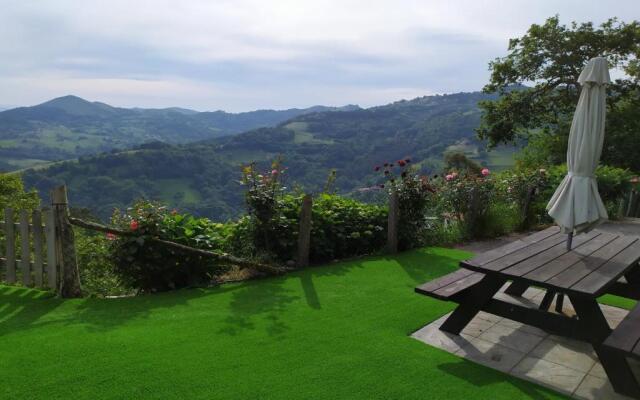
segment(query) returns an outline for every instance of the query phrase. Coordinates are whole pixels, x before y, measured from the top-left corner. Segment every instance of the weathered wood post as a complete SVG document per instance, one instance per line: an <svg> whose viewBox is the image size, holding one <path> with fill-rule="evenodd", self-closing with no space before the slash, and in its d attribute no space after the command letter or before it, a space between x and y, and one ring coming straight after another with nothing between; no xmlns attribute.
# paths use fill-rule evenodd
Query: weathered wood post
<svg viewBox="0 0 640 400"><path fill-rule="evenodd" d="M298 247L297 267L305 267L309 265L310 242L312 217L312 196L308 194L304 196L301 208L299 224Z"/></svg>
<svg viewBox="0 0 640 400"><path fill-rule="evenodd" d="M7 283L16 283L16 270L15 249L15 245L14 214L14 209L8 208L4 210L5 223L4 228L6 246L5 253L6 263L5 261L6 271L5 279Z"/></svg>
<svg viewBox="0 0 640 400"><path fill-rule="evenodd" d="M387 234L387 251L393 254L397 253L398 249L398 232L399 214L399 210L398 195L394 190L389 197L388 225Z"/></svg>
<svg viewBox="0 0 640 400"><path fill-rule="evenodd" d="M68 200L66 186L62 185L53 189L51 193L52 207L54 215L56 233L55 238L55 243L56 257L59 274L59 281L57 286L59 295L64 298L82 297L79 273L77 263L73 230L69 220Z"/></svg>

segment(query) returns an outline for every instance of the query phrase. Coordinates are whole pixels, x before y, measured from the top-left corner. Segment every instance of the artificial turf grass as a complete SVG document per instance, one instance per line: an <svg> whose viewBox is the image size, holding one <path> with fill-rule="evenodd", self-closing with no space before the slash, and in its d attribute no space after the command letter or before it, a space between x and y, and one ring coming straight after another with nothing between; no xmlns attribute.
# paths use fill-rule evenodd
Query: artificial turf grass
<svg viewBox="0 0 640 400"><path fill-rule="evenodd" d="M416 285L455 270L459 260L468 257L470 253L449 249L423 249L389 257L370 258L306 269L286 276L228 285L211 289L195 289L124 299L58 300L36 290L0 287L0 398L79 398L102 399L144 398L235 399L265 398L362 399L380 398L425 399L552 399L564 397L544 388L462 359L408 337L413 331L453 309L454 305L415 294L412 290Z"/></svg>

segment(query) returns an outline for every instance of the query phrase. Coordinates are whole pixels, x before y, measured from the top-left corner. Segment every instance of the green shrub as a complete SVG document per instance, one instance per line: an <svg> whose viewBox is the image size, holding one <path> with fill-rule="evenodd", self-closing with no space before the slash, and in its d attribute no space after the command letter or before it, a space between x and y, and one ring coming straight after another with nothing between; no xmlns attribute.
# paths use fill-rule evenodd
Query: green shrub
<svg viewBox="0 0 640 400"><path fill-rule="evenodd" d="M465 239L472 239L485 237L484 227L493 197L494 193L494 181L488 176L489 172L487 168L482 170L486 172L487 176L480 176L465 174L459 174L455 172L450 173L440 180L438 187L439 207L453 219L457 221L462 231Z"/></svg>
<svg viewBox="0 0 640 400"><path fill-rule="evenodd" d="M600 165L596 170L596 177L598 184L598 189L609 215L613 220L619 216L620 205L631 189L631 185L630 181L633 175L629 170L604 165ZM546 215L546 204L552 196L558 186L567 173L567 165L559 165L548 168L549 178L548 183L540 197L540 202L544 204L544 208L540 203L538 209L542 207ZM552 221L548 217L547 221Z"/></svg>
<svg viewBox="0 0 640 400"><path fill-rule="evenodd" d="M408 164L412 161L408 158L377 166L373 169L380 172L384 178L384 182L378 186L386 189L389 195L397 194L399 214L398 223L398 249L405 250L425 245L425 231L428 227L426 219L429 207L433 201L435 190L427 176L420 176L415 169Z"/></svg>
<svg viewBox="0 0 640 400"><path fill-rule="evenodd" d="M115 270L115 266L111 255L111 241L104 235L80 229L75 229L75 243L78 260L78 264L83 291L90 295L105 296L114 296L129 294L132 290L124 284Z"/></svg>
<svg viewBox="0 0 640 400"><path fill-rule="evenodd" d="M123 214L116 210L112 219L112 224L121 229L135 231L138 235L131 237L118 237L112 243L112 253L116 273L125 284L146 291L161 291L195 285L201 285L210 282L213 276L225 270L225 267L215 263L210 259L151 241L152 237L171 241L197 248L209 250L219 250L224 248L227 240L233 229L224 224L214 223L207 219L171 212L153 202L139 201Z"/></svg>
<svg viewBox="0 0 640 400"><path fill-rule="evenodd" d="M367 204L335 195L322 194L314 200L312 211L312 223L310 259L314 262L319 262L365 254L373 253L382 249L386 242L386 230L388 211L386 207Z"/></svg>
<svg viewBox="0 0 640 400"><path fill-rule="evenodd" d="M499 173L495 178L495 202L502 202L510 207L503 207L505 212L509 212L515 220L515 225L513 228L517 230L525 230L547 221L548 218L542 214L546 214L544 207L540 208L539 206L541 198L549 184L549 175L545 169L522 169L515 171L510 170Z"/></svg>

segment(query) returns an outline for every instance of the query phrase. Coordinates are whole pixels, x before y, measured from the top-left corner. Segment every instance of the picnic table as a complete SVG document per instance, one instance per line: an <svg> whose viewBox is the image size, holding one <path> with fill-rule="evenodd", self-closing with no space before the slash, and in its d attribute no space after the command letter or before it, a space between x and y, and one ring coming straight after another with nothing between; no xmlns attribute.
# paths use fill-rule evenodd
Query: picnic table
<svg viewBox="0 0 640 400"><path fill-rule="evenodd" d="M458 302L458 306L441 326L441 330L458 335L478 312L482 311L540 328L551 333L591 343L615 390L620 393L640 398L640 388L630 368L626 357L640 357L640 305L630 312L615 330L611 329L597 301L598 296L609 293L633 299L640 300L640 238L595 230L574 237L572 250L567 250L566 243L567 235L561 233L559 227L552 227L506 245L461 262L459 270L416 288L416 292L440 299ZM530 285L546 289L546 294L538 308L517 304L493 297L507 282L512 282L505 292L519 297ZM571 316L557 312L562 306L553 311L549 308L554 296L558 296L557 304L567 295L577 315Z"/></svg>

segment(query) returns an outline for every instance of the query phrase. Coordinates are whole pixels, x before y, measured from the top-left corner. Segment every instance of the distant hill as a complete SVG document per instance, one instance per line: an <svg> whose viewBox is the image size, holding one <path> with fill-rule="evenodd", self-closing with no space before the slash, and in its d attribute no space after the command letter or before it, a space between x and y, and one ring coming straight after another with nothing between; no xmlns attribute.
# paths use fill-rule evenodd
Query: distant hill
<svg viewBox="0 0 640 400"><path fill-rule="evenodd" d="M63 96L32 107L22 107L0 112L0 167L10 165L14 170L49 161L68 159L117 149L121 150L152 141L160 141L173 144L186 143L223 136L261 127L272 126L302 114L324 111L354 110L358 106L332 107L317 106L306 109L262 110L241 113L211 112L200 112L176 107L163 109L121 108L98 102L91 102L75 96Z"/></svg>
<svg viewBox="0 0 640 400"><path fill-rule="evenodd" d="M78 161L61 163L40 170L32 169L24 172L25 183L45 193L55 184L66 183L70 188L70 199L74 206L90 207L102 217L109 216L113 208L129 205L137 196L161 200L171 206L220 219L236 216L243 208L242 188L239 183L241 164L256 161L266 168L270 160L279 155L285 158L288 186L300 186L309 191L320 191L331 168L337 170L336 190L342 193L354 193L360 188L374 185L380 177L372 171L375 165L408 157L425 173L439 172L444 152L451 150L462 151L485 165L496 168L509 166L512 150L487 153L475 137L474 128L479 124L480 114L477 102L490 96L475 92L436 96L428 96L367 109L299 115L274 127L257 129L236 135L186 145L155 144L129 151L82 158Z"/></svg>

